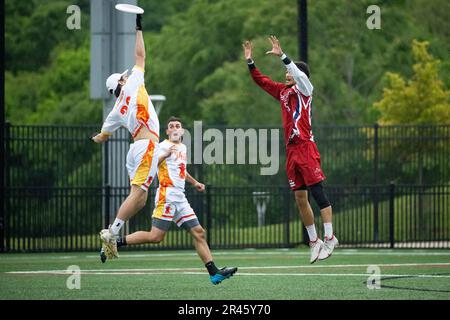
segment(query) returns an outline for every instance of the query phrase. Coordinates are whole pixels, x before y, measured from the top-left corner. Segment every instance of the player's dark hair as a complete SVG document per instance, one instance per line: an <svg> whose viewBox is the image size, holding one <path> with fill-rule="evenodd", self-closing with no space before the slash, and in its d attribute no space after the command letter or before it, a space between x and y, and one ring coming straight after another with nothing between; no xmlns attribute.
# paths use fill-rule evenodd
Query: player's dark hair
<svg viewBox="0 0 450 320"><path fill-rule="evenodd" d="M309 67L307 63L302 61L298 61L294 62L297 67L306 74L309 79L310 76L310 72Z"/></svg>
<svg viewBox="0 0 450 320"><path fill-rule="evenodd" d="M121 84L118 84L115 90L114 91L114 95L118 98L120 96L121 88L122 88Z"/></svg>
<svg viewBox="0 0 450 320"><path fill-rule="evenodd" d="M183 127L183 125L182 120L180 118L173 116L172 116L168 119L167 124L167 128L170 122L180 122Z"/></svg>

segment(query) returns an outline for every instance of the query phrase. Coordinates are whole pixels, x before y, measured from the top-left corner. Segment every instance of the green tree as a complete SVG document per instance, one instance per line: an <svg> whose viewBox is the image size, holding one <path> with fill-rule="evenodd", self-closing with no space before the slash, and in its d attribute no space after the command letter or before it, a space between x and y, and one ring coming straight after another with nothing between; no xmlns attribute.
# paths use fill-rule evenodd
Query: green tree
<svg viewBox="0 0 450 320"><path fill-rule="evenodd" d="M390 72L386 73L387 85L384 89L382 98L372 106L380 113L379 124L386 125L413 124L418 126L396 126L388 129L391 136L409 137L405 140L394 140L389 142L380 137L380 141L385 147L386 164L396 172L397 179L402 182L423 184L441 182L445 183L449 181L442 181L442 169L435 160L435 154L448 154L447 142L441 139L445 134L446 128L438 126L425 126L429 124L450 124L450 117L449 90L447 90L439 76L440 61L432 56L428 51L429 42L413 40L412 45L412 54L414 62L411 79L406 80L399 74ZM427 137L437 137L432 139Z"/></svg>
<svg viewBox="0 0 450 320"><path fill-rule="evenodd" d="M379 120L380 124L446 124L450 123L450 112L449 95L450 91L445 88L442 81L439 77L439 67L440 61L436 59L428 52L427 48L429 44L426 40L422 42L414 40L412 44L412 51L415 63L413 66L413 77L409 80L405 80L400 74L389 72L386 74L388 82L387 86L383 91L383 95L382 99L374 104L374 108L380 111L380 116Z"/></svg>

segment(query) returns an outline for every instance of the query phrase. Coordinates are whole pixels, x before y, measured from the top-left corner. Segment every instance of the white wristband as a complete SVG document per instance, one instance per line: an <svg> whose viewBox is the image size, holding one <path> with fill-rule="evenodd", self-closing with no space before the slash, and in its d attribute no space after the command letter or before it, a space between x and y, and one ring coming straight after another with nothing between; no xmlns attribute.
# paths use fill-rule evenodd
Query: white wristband
<svg viewBox="0 0 450 320"><path fill-rule="evenodd" d="M282 60L284 60L287 56L284 52L283 55L279 58Z"/></svg>

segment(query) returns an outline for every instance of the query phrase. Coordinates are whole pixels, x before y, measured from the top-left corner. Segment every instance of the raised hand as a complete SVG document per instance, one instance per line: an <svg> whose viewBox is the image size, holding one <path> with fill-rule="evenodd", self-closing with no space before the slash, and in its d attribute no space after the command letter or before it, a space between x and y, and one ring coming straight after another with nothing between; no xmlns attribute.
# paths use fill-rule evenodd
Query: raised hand
<svg viewBox="0 0 450 320"><path fill-rule="evenodd" d="M252 59L252 45L250 41L246 40L242 45L244 49L244 56L246 60L251 59Z"/></svg>
<svg viewBox="0 0 450 320"><path fill-rule="evenodd" d="M266 54L271 54L276 55L280 57L283 55L283 52L281 48L279 40L274 36L273 35L269 37L269 41L270 41L272 45L272 49L271 51L267 51Z"/></svg>
<svg viewBox="0 0 450 320"><path fill-rule="evenodd" d="M177 148L175 145L172 145L169 149L163 150L160 154L159 158L165 159L169 157L172 153L176 152Z"/></svg>

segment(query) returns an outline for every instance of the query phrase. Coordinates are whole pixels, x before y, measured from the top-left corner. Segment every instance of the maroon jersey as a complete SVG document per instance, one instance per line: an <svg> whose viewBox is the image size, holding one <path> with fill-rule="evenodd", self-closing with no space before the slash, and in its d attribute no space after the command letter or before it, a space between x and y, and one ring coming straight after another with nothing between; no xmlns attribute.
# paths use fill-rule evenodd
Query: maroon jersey
<svg viewBox="0 0 450 320"><path fill-rule="evenodd" d="M282 117L286 147L286 170L291 190L297 190L305 186L313 185L325 179L321 166L320 154L315 143L311 128L311 107L313 87L305 73L301 71L288 59L284 60L288 72L292 75L296 83L293 87L287 87L285 84L272 81L270 78L262 74L255 66L253 62L249 63L251 75L255 82L263 89L279 101L281 105Z"/></svg>
<svg viewBox="0 0 450 320"><path fill-rule="evenodd" d="M260 87L271 95L280 102L281 106L284 135L286 145L300 141L314 141L311 126L311 109L312 95L307 96L302 93L296 85L289 87L282 83L276 82L272 80L267 76L262 74L256 67L250 69L251 76Z"/></svg>

